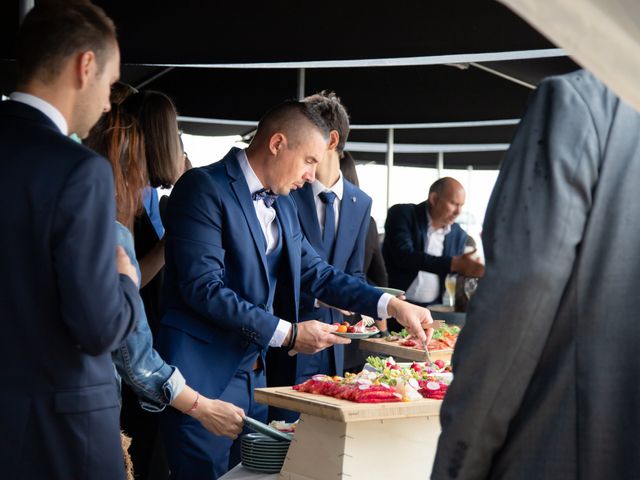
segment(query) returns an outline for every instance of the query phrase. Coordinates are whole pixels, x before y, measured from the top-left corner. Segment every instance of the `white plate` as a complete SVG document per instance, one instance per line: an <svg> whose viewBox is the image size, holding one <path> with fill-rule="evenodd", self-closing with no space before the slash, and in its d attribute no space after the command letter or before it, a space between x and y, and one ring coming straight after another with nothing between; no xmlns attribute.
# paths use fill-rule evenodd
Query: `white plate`
<svg viewBox="0 0 640 480"><path fill-rule="evenodd" d="M400 295L404 295L405 291L403 290L386 287L375 287L382 291L396 297Z"/></svg>
<svg viewBox="0 0 640 480"><path fill-rule="evenodd" d="M346 338L355 339L361 339L368 338L380 332L378 331L371 331L373 332L359 333L353 333L331 332L335 335Z"/></svg>

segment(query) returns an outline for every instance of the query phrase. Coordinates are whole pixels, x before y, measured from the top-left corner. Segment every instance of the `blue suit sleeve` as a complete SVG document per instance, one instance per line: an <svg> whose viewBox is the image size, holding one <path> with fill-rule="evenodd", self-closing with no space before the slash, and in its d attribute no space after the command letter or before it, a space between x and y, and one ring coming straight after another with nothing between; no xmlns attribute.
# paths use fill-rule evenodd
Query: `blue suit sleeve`
<svg viewBox="0 0 640 480"><path fill-rule="evenodd" d="M198 169L194 169L184 174L174 189L167 210L167 263L175 270L180 296L186 304L208 322L219 329L248 332L253 343L267 347L279 321L277 317L241 297L225 283L225 253L224 235L228 236L230 242L238 242L233 237L233 227L230 222L245 221L240 218L227 218L224 213L224 203L219 195L217 187L208 174ZM233 251L232 255L253 254L249 252ZM236 272L236 274L251 275L252 272Z"/></svg>
<svg viewBox="0 0 640 480"><path fill-rule="evenodd" d="M137 287L127 276L118 274L116 264L114 188L111 169L106 161L99 157L89 157L80 162L69 175L60 194L52 227L52 247L54 267L58 280L62 318L79 348L91 355L97 355L112 351L119 345L133 328L140 309Z"/></svg>

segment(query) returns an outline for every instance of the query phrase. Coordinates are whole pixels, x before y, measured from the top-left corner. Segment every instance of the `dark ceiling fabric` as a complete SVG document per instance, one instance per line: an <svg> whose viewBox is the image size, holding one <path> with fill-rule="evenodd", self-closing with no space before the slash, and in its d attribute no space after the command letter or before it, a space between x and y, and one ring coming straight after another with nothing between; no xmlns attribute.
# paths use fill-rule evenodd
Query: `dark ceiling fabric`
<svg viewBox="0 0 640 480"><path fill-rule="evenodd" d="M531 90L477 69L461 70L451 66L437 66L336 69L316 69L306 71L306 92L315 92L325 89L335 90L348 108L352 124L371 124L468 121L519 118ZM245 70L180 68L171 71L146 86L163 91L174 99L183 115L241 120L259 120L261 113L284 99L295 97L297 76L295 70L257 69Z"/></svg>
<svg viewBox="0 0 640 480"><path fill-rule="evenodd" d="M161 62L170 63L206 63L257 62L383 58L550 48L552 44L505 7L492 0L400 1L390 3L361 1L328 0L321 3L295 0L275 0L242 4L205 0L180 2L124 1L118 0L104 1L96 0L115 21L123 46L123 61L129 63ZM151 24L156 35L144 36L139 33Z"/></svg>
<svg viewBox="0 0 640 480"><path fill-rule="evenodd" d="M145 84L144 88L163 91L173 98L181 116L256 122L268 108L297 94L297 69L240 69L166 68L140 65L146 63L242 63L385 58L512 51L555 47L509 10L493 0L430 2L422 0L401 1L385 7L369 2L328 1L321 4L296 0L255 2L240 9L232 2L190 1L181 3L141 1L131 2L95 0L114 20L118 29L123 63L121 79L133 85ZM336 91L347 107L353 124L386 124L518 119L525 108L532 90L471 66L466 69L443 65L427 66L308 69L305 74L306 94L326 89ZM509 143L516 126L411 130L395 130L396 143ZM11 0L0 17L0 93L9 94L15 85L15 36L17 31L18 1ZM578 67L569 59L565 57L490 63L486 66L534 85L546 76L572 71ZM252 126L183 122L180 126L185 132L200 135L245 135L253 130ZM387 131L354 131L351 138L355 141L386 142ZM491 160L497 166L496 156L458 154L482 168ZM401 162L419 162L425 155L397 155Z"/></svg>

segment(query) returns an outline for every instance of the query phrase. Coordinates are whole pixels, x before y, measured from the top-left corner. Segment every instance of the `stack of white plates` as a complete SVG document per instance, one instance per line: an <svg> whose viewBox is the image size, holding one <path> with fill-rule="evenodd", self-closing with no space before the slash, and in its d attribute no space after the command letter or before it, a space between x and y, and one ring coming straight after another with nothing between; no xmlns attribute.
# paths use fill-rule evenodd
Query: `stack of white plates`
<svg viewBox="0 0 640 480"><path fill-rule="evenodd" d="M276 440L259 433L251 433L243 436L241 440L241 462L247 469L258 472L267 473L278 473L281 469L290 444L290 442Z"/></svg>

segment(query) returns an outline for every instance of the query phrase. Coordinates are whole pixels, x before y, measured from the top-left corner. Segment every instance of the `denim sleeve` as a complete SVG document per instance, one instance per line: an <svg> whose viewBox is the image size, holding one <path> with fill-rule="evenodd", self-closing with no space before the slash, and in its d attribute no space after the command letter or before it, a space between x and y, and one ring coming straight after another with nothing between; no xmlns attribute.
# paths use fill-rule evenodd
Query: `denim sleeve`
<svg viewBox="0 0 640 480"><path fill-rule="evenodd" d="M155 412L162 411L183 389L185 385L185 379L177 368L166 363L152 346L152 336L143 307L141 315L134 330L116 350L112 352L112 358L118 373L122 379L138 396L141 407L146 410ZM130 232L118 223L118 244L122 246L139 272L139 267L133 252L133 242Z"/></svg>

